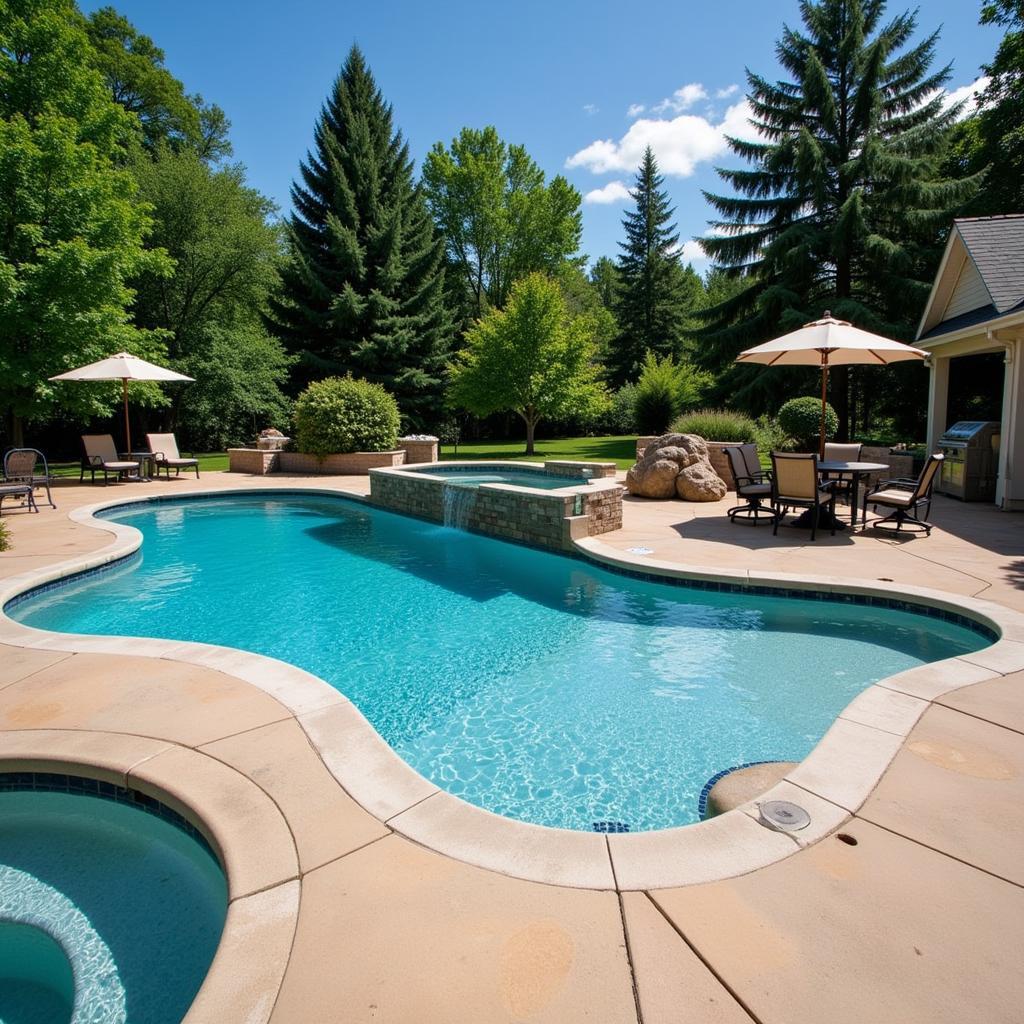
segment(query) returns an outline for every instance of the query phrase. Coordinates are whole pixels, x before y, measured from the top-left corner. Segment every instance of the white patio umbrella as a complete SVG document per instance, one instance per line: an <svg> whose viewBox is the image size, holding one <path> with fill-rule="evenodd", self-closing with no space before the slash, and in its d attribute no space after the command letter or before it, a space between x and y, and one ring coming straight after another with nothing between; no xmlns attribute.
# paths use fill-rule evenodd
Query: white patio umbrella
<svg viewBox="0 0 1024 1024"><path fill-rule="evenodd" d="M178 381L191 382L195 379L141 359L126 352L121 352L107 358L49 378L52 381L96 381L121 380L123 385L124 420L125 424L126 450L132 451L128 410L128 380L149 381Z"/></svg>
<svg viewBox="0 0 1024 1024"><path fill-rule="evenodd" d="M738 356L735 362L787 366L819 366L822 372L820 446L819 457L824 458L828 371L831 365L882 365L915 359L923 360L929 353L900 342L882 337L855 327L848 322L835 320L827 310L823 319L806 324L801 328L781 337L744 351Z"/></svg>

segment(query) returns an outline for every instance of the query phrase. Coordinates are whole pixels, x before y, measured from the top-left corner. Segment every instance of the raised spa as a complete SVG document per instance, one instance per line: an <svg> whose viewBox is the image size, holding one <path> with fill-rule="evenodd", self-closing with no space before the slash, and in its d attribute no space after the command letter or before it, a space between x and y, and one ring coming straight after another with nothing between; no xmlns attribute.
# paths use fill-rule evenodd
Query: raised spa
<svg viewBox="0 0 1024 1024"><path fill-rule="evenodd" d="M326 496L279 493L127 505L106 515L143 532L142 557L19 600L8 612L28 625L52 630L199 640L271 655L313 672L347 695L402 758L444 790L501 815L569 829L644 830L694 822L703 783L723 768L763 760L802 760L849 701L870 683L903 670L984 647L993 639L968 624L885 605L702 589L607 571L594 563L478 536Z"/></svg>

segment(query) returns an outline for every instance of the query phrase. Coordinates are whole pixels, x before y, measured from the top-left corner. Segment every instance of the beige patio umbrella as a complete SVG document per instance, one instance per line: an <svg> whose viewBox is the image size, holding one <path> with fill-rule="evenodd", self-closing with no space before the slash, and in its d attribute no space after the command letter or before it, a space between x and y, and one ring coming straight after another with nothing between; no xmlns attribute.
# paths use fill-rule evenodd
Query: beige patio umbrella
<svg viewBox="0 0 1024 1024"><path fill-rule="evenodd" d="M882 337L855 327L848 322L834 319L827 310L823 319L806 324L801 328L781 337L744 351L737 358L736 362L759 364L770 366L820 366L822 373L821 395L822 399L819 458L824 458L828 371L831 365L882 365L915 359L924 360L929 353L900 342Z"/></svg>
<svg viewBox="0 0 1024 1024"><path fill-rule="evenodd" d="M52 381L97 381L122 380L123 394L126 451L132 451L128 410L128 384L129 380L148 381L178 381L191 382L195 379L141 359L126 352L120 352L110 357L49 378Z"/></svg>

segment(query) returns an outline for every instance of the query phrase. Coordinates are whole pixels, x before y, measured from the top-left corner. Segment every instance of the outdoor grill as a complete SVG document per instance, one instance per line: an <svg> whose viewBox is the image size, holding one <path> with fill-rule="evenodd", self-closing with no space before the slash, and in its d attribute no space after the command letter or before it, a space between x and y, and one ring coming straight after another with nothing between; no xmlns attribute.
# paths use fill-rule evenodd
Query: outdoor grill
<svg viewBox="0 0 1024 1024"><path fill-rule="evenodd" d="M994 501L995 497L1000 423L985 421L959 421L945 431L937 444L944 457L940 480L936 488L939 492L967 501Z"/></svg>

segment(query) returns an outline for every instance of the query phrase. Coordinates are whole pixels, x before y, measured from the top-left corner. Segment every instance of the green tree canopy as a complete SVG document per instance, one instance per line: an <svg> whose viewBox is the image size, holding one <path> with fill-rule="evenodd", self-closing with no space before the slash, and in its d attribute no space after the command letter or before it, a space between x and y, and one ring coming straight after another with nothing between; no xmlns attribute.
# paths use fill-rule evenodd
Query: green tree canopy
<svg viewBox="0 0 1024 1024"><path fill-rule="evenodd" d="M940 90L948 78L948 67L934 68L936 32L913 44L916 16L908 11L884 22L885 0L805 0L801 4L802 28L785 27L776 49L786 78L774 83L751 71L747 75L757 141L729 140L732 151L752 165L745 169L719 169L718 174L735 190L732 195L705 194L719 214L714 233L702 241L706 252L731 276L743 278L749 287L711 311L702 356L710 364L724 368L742 349L821 317L825 309L866 329L905 339L911 338L929 289L950 218L978 187L977 179L944 180L937 167L954 112L943 112ZM851 420L845 369L832 373L833 400L840 418L840 436L849 436ZM774 405L780 396L751 389L752 376L734 374L730 377L749 409ZM755 378L766 387L785 388L789 379L781 370Z"/></svg>
<svg viewBox="0 0 1024 1024"><path fill-rule="evenodd" d="M189 148L213 163L231 154L231 147L227 135L230 126L223 111L215 105L207 105L199 95L187 96L183 84L164 67L165 54L151 38L141 33L112 7L102 7L93 12L83 20L92 48L92 64L101 72L113 99L125 109L138 117L146 146L152 151L164 143L177 149Z"/></svg>
<svg viewBox="0 0 1024 1024"><path fill-rule="evenodd" d="M692 326L692 316L702 297L701 281L691 269L685 274L678 258L679 237L671 220L673 214L652 149L647 147L631 196L636 204L623 220L626 236L618 262L617 313L619 332L608 353L608 375L616 385L635 380L649 351L659 355L681 356L688 329Z"/></svg>
<svg viewBox="0 0 1024 1024"><path fill-rule="evenodd" d="M967 211L975 215L994 215L1024 212L1024 0L992 0L982 5L981 23L1002 25L1006 30L992 62L982 67L989 81L981 96L978 111L956 125L945 169L951 176L964 176L986 171L983 185Z"/></svg>
<svg viewBox="0 0 1024 1024"><path fill-rule="evenodd" d="M449 401L479 416L510 410L520 416L526 425L526 454L533 454L535 426L544 418L595 415L607 405L607 395L597 379L592 319L588 315L570 316L559 283L537 272L514 283L504 310L492 309L467 332L466 345L452 366Z"/></svg>
<svg viewBox="0 0 1024 1024"><path fill-rule="evenodd" d="M154 225L149 244L162 246L176 262L172 275L143 274L137 281L136 322L145 327L162 330L167 338L168 351L175 369L195 378L195 384L174 390L168 428L182 430L185 442L197 447L217 448L249 438L264 425L286 426L290 406L281 388L286 382L290 360L278 339L268 336L261 318L271 289L276 287L280 250L278 230L267 223L275 208L270 201L246 185L241 165L213 169L191 148L176 152L161 144L152 157L140 153L132 166L141 198L151 206Z"/></svg>
<svg viewBox="0 0 1024 1024"><path fill-rule="evenodd" d="M158 336L133 326L127 313L133 297L126 281L142 272L161 273L169 266L165 254L142 247L150 225L146 207L137 201L135 181L123 165L138 123L110 98L99 73L92 66L92 50L71 0L0 0L0 404L8 419L11 441L21 444L23 419L45 420L60 406L74 417L108 414L116 400L112 387L48 383L47 377L125 349L149 358L160 358L163 348Z"/></svg>
<svg viewBox="0 0 1024 1024"><path fill-rule="evenodd" d="M353 47L322 111L314 131L314 147L301 166L301 182L292 186L293 214L288 235L290 256L283 268L281 294L271 302L271 328L299 359L296 376L299 383L350 373L381 384L395 396L408 423L416 427L432 423L440 413L443 374L451 344L452 328L444 302L443 242L437 234L421 190L414 183L408 149L358 47Z"/></svg>
<svg viewBox="0 0 1024 1024"><path fill-rule="evenodd" d="M429 152L423 165L423 181L430 208L444 237L450 266L454 267L469 295L473 315L480 316L489 308L502 308L515 281L532 272L555 273L564 261L574 259L579 249L582 227L579 192L560 175L545 184L545 175L522 146L505 144L492 126L480 130L464 128L447 149L439 141Z"/></svg>
<svg viewBox="0 0 1024 1024"><path fill-rule="evenodd" d="M603 305L609 310L614 311L617 306L620 283L619 271L614 261L608 257L602 256L595 261L590 273L590 280L596 289Z"/></svg>

